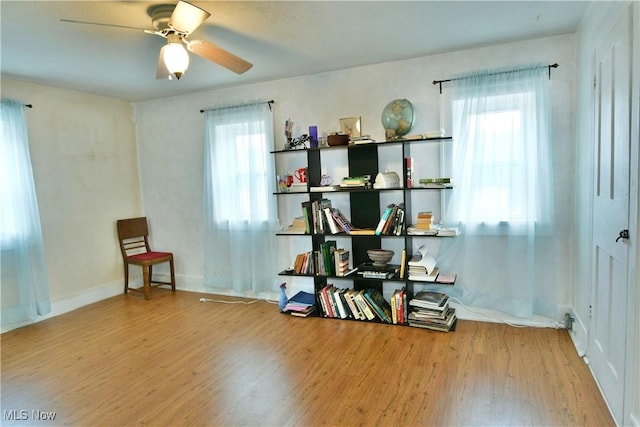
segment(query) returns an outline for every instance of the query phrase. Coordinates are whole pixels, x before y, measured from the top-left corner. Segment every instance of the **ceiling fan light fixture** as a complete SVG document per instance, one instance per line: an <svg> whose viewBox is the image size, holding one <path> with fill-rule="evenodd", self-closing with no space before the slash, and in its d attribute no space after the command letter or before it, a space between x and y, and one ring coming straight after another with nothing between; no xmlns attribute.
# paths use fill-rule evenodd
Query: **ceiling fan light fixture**
<svg viewBox="0 0 640 427"><path fill-rule="evenodd" d="M161 56L168 71L178 79L186 72L189 64L189 55L185 48L181 42L170 42L167 45L163 46L161 52Z"/></svg>

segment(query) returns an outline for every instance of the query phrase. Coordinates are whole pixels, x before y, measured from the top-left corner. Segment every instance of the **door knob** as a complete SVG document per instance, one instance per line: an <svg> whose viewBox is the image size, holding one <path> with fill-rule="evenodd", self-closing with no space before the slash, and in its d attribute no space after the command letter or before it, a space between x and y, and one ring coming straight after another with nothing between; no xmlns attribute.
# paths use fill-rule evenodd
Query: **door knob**
<svg viewBox="0 0 640 427"><path fill-rule="evenodd" d="M617 242L621 239L628 239L629 237L629 231L628 229L624 229L619 232L619 236L616 238L616 242Z"/></svg>

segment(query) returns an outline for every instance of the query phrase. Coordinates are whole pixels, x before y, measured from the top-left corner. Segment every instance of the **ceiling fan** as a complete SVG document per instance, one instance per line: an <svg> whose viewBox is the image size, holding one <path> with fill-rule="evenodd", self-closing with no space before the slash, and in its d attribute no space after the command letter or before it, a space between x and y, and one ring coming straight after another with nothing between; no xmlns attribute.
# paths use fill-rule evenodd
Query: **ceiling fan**
<svg viewBox="0 0 640 427"><path fill-rule="evenodd" d="M167 44L161 48L157 68L156 79L175 78L179 79L186 71L189 64L189 57L187 50L224 67L238 74L242 74L251 68L252 64L209 42L202 40L188 40L187 37L203 23L212 14L200 8L184 1L179 0L177 4L161 4L152 6L148 9L148 13L151 18L154 30L110 24L61 19L61 21L74 23L109 26L141 30L148 34L157 35L167 39Z"/></svg>

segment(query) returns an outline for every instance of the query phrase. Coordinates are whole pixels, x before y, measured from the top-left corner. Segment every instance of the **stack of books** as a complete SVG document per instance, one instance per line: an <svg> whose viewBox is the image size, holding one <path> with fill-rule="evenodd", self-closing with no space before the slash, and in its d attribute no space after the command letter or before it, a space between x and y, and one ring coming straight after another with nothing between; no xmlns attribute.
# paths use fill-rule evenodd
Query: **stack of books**
<svg viewBox="0 0 640 427"><path fill-rule="evenodd" d="M455 313L455 309L450 307L448 295L440 292L422 291L416 294L409 302L411 310L408 316L408 321L410 326L423 328L447 332L454 329L457 318Z"/></svg>
<svg viewBox="0 0 640 427"><path fill-rule="evenodd" d="M362 188L366 187L369 183L368 179L362 175L358 177L345 177L341 180L340 187L343 188Z"/></svg>
<svg viewBox="0 0 640 427"><path fill-rule="evenodd" d="M452 273L443 273L439 272L436 259L429 253L425 245L419 247L417 251L408 262L408 279L412 281L420 281L427 282L450 285L454 285L456 278L456 274Z"/></svg>
<svg viewBox="0 0 640 427"><path fill-rule="evenodd" d="M428 254L428 249L424 245L419 247L417 251L408 262L408 266L409 280L416 281L420 281L435 282L438 274L437 263L436 259L432 255Z"/></svg>
<svg viewBox="0 0 640 427"><path fill-rule="evenodd" d="M362 144L373 143L376 141L369 135L363 135L361 136L351 136L350 139L350 143L353 144Z"/></svg>
<svg viewBox="0 0 640 427"><path fill-rule="evenodd" d="M319 244L320 250L315 253L317 253L316 257L315 262L317 266L316 270L318 275L325 276L330 276L335 275L335 263L334 254L337 249L337 242L334 240L329 240L325 242Z"/></svg>
<svg viewBox="0 0 640 427"><path fill-rule="evenodd" d="M437 236L440 226L436 224L433 224L430 229L416 228L418 227L412 226L407 227L407 235L412 235Z"/></svg>
<svg viewBox="0 0 640 427"><path fill-rule="evenodd" d="M318 200L301 202L301 205L303 216L305 223L305 228L308 234L322 234L331 232L329 224L323 211L327 208L331 208L331 200L324 198Z"/></svg>
<svg viewBox="0 0 640 427"><path fill-rule="evenodd" d="M431 230L434 226L434 221L433 216L431 210L426 212L419 212L417 216L415 227L421 230Z"/></svg>
<svg viewBox="0 0 640 427"><path fill-rule="evenodd" d="M293 219L292 223L287 227L280 231L280 233L287 234L306 234L306 229L305 222L303 217L298 217Z"/></svg>
<svg viewBox="0 0 640 427"><path fill-rule="evenodd" d="M290 299L283 310L284 313L288 313L294 316L301 317L307 317L315 311L316 306L315 297L313 294L302 291L300 291Z"/></svg>
<svg viewBox="0 0 640 427"><path fill-rule="evenodd" d="M459 235L460 231L458 227L442 227L438 228L437 233L436 235L442 237L455 237Z"/></svg>
<svg viewBox="0 0 640 427"><path fill-rule="evenodd" d="M375 235L401 235L404 230L404 203L394 204L393 202L386 207L375 230Z"/></svg>
<svg viewBox="0 0 640 427"><path fill-rule="evenodd" d="M451 178L443 177L437 178L423 178L419 179L419 183L420 183L422 187L429 188L452 188L453 186Z"/></svg>
<svg viewBox="0 0 640 427"><path fill-rule="evenodd" d="M335 250L333 254L334 258L335 266L335 275L341 277L346 275L350 271L349 264L349 258L350 252L342 248L340 248Z"/></svg>
<svg viewBox="0 0 640 427"><path fill-rule="evenodd" d="M396 278L400 270L400 266L396 265L387 264L386 266L376 266L371 263L365 263L357 266L357 274L363 278L370 279L374 279L385 280L389 279Z"/></svg>
<svg viewBox="0 0 640 427"><path fill-rule="evenodd" d="M297 255L294 262L293 271L297 274L314 274L314 261L313 252L309 251L310 252L301 253Z"/></svg>

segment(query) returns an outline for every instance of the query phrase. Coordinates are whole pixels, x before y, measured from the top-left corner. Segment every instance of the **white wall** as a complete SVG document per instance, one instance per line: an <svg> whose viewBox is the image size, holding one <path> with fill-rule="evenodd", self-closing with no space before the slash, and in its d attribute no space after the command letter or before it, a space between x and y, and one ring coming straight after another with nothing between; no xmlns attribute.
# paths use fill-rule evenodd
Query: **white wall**
<svg viewBox="0 0 640 427"><path fill-rule="evenodd" d="M415 106L417 117L412 133L422 133L440 128L438 87L431 84L434 79L446 79L459 72L541 62L561 64L552 73L555 156L555 163L561 173L556 179L558 228L562 234L561 250L566 256L559 260L556 266L558 280L557 297L560 305L570 305L571 301L574 180L574 129L575 41L573 35L558 36L337 71L139 103L135 107L144 208L152 223L160 232L155 233L156 243L175 252L179 288L202 290L203 251L202 232L202 164L204 129L204 119L199 110L203 108L244 103L256 100L275 100L276 148L283 148L282 126L288 117L295 122L294 135L306 133L309 125L317 125L320 134L339 129L339 117L362 116L363 132L384 141L384 132L380 121L381 109L394 98L408 98ZM282 269L289 264L292 254L297 253L297 238L279 239ZM291 293L298 289L312 290L311 280L289 281ZM280 218L285 226L292 214L286 213ZM383 155L380 166L383 170L388 166Z"/></svg>
<svg viewBox="0 0 640 427"><path fill-rule="evenodd" d="M8 78L2 76L2 96L34 105L27 112L29 143L43 234L52 304L52 316L122 291L122 261L119 250L115 226L116 219L141 214L141 209L134 124L132 120L133 107L128 103L120 100L74 91L44 86Z"/></svg>

